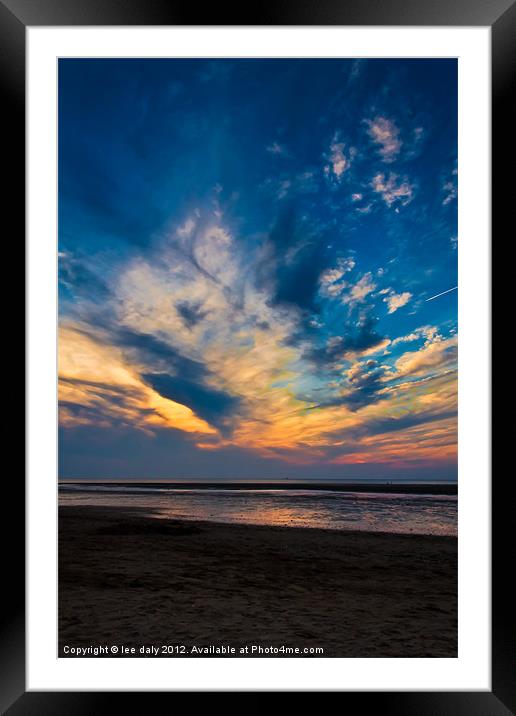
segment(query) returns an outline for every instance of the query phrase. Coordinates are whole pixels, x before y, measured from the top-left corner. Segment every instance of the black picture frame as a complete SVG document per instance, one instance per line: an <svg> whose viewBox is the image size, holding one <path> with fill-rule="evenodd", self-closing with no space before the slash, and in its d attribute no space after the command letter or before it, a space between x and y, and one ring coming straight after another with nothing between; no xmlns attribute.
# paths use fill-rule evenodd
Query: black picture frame
<svg viewBox="0 0 516 716"><path fill-rule="evenodd" d="M516 0L353 0L286 0L234 7L222 7L217 3L202 9L170 0L0 0L0 80L3 114L7 124L4 132L13 159L5 164L5 174L9 177L5 207L13 218L13 237L19 247L24 245L21 235L25 201L25 29L32 26L123 25L231 25L490 26L492 35L492 91L493 231L500 233L513 203L514 183L505 181L502 170L514 155L514 115L509 111L511 90L516 86ZM506 581L514 541L511 516L512 506L503 483L506 474L492 484L492 692L347 692L342 695L344 708L370 708L377 712L425 716L443 714L497 716L516 712L516 632L512 589ZM8 475L10 494L6 499L13 520L4 554L4 575L10 575L2 590L4 602L0 650L0 711L11 716L22 714L97 714L120 707L120 699L131 699L130 707L148 711L157 696L169 699L175 694L108 692L25 692L25 615L24 526L25 514L24 483L20 476Z"/></svg>

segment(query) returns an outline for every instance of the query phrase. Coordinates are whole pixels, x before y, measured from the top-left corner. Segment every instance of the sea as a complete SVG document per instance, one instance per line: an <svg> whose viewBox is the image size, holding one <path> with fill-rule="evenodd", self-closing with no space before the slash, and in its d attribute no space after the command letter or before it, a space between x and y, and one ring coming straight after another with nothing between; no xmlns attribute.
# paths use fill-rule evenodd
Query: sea
<svg viewBox="0 0 516 716"><path fill-rule="evenodd" d="M68 481L59 483L59 505L136 508L157 518L288 527L296 527L408 534L456 536L458 512L456 485L433 483L401 483L337 485L333 484L272 484L264 481L199 484L144 480L132 482L104 482Z"/></svg>

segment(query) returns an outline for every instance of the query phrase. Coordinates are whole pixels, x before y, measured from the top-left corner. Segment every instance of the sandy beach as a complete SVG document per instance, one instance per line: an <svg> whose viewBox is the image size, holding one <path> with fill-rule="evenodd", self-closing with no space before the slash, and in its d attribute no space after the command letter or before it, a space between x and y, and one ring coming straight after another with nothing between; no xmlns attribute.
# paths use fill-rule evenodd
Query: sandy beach
<svg viewBox="0 0 516 716"><path fill-rule="evenodd" d="M70 653L72 649L113 645L134 648L136 652L117 655L141 657L140 647L157 647L157 656L206 656L210 653L191 653L192 647L234 647L238 652L223 655L242 657L241 647L297 647L302 657L457 657L457 540L451 537L400 535L167 520L149 517L133 508L59 507L59 656L94 656L87 653ZM184 653L162 652L161 646L184 647ZM302 650L320 647L323 653L306 653Z"/></svg>

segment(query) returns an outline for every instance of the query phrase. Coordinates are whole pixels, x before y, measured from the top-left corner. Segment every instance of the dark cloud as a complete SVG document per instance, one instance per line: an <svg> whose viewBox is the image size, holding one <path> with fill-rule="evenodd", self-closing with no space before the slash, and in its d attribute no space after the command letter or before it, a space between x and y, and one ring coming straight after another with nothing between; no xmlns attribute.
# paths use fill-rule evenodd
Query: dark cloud
<svg viewBox="0 0 516 716"><path fill-rule="evenodd" d="M268 237L268 251L258 268L257 274L262 283L268 284L271 295L271 305L292 305L304 311L318 312L319 308L315 299L318 291L320 273L328 266L330 260L326 248L328 241L324 235L318 234L298 221L296 207L292 202L278 217L275 224Z"/></svg>
<svg viewBox="0 0 516 716"><path fill-rule="evenodd" d="M205 386L182 377L163 374L146 373L141 376L151 387L164 397L189 407L200 417L221 430L228 429L231 417L240 404L240 400L234 396Z"/></svg>
<svg viewBox="0 0 516 716"><path fill-rule="evenodd" d="M323 402L319 402L315 407L329 407L343 405L347 406L350 410L355 411L367 406L378 402L384 398L380 393L385 387L383 380L386 368L380 365L375 360L370 360L356 365L352 371L348 373L348 380L343 393L329 400Z"/></svg>
<svg viewBox="0 0 516 716"><path fill-rule="evenodd" d="M456 409L451 411L441 412L437 414L435 411L428 411L421 413L398 416L392 416L370 420L365 427L368 435L382 434L407 429L432 422L436 422L452 418L456 418L457 414Z"/></svg>
<svg viewBox="0 0 516 716"><path fill-rule="evenodd" d="M382 380L386 370L385 366L380 366L375 360L370 360L357 366L354 372L348 377L350 390L343 398L343 402L352 410L358 410L366 406L380 401L382 397L378 392L386 387Z"/></svg>
<svg viewBox="0 0 516 716"><path fill-rule="evenodd" d="M144 362L156 369L162 370L168 373L173 372L192 382L200 382L208 376L209 372L203 364L184 356L165 342L149 334L141 333L127 329L112 327L111 331L113 344L125 349L135 351Z"/></svg>
<svg viewBox="0 0 516 716"><path fill-rule="evenodd" d="M377 318L372 317L368 317L360 321L358 325L347 324L344 328L342 336L337 336L329 340L325 345L307 350L304 357L317 365L321 367L331 367L334 363L345 358L350 354L367 350L380 344L385 337L376 331Z"/></svg>
<svg viewBox="0 0 516 716"><path fill-rule="evenodd" d="M163 341L149 334L141 333L123 328L117 328L106 324L101 327L109 332L111 342L123 350L136 354L139 360L149 367L141 373L141 378L164 397L190 407L197 415L222 431L227 431L230 426L232 413L240 406L240 399L232 395L214 389L206 384L212 373L203 363L186 357ZM103 396L108 387L98 384ZM111 402L116 402L114 395ZM93 383L90 387L96 388Z"/></svg>
<svg viewBox="0 0 516 716"><path fill-rule="evenodd" d="M355 333L345 334L343 339L346 352L367 350L381 343L385 337L377 332L375 328L378 322L377 317L369 316L360 321Z"/></svg>
<svg viewBox="0 0 516 716"><path fill-rule="evenodd" d="M205 318L208 312L202 310L202 305L199 303L192 303L182 302L175 305L175 307L183 320L185 326L191 329L192 328Z"/></svg>
<svg viewBox="0 0 516 716"><path fill-rule="evenodd" d="M141 390L137 388L109 384L101 382L79 379L60 377L60 383L86 390L89 396L94 399L90 404L82 404L60 399L59 404L59 410L63 411L75 419L95 423L108 423L112 426L125 424L130 426L134 421L134 415L137 411L142 418L153 412L150 408L139 407L139 399L141 399ZM124 410L130 404L130 415L125 415Z"/></svg>
<svg viewBox="0 0 516 716"><path fill-rule="evenodd" d="M77 421L92 424L102 425L110 430L124 426L128 427L134 425L136 409L142 421L154 411L151 409L133 408L130 415L125 415L122 409L127 407L127 403L123 396L116 396L108 393L101 396L102 400L91 405L82 405L68 401L61 400L59 403L60 416L62 417L67 414Z"/></svg>
<svg viewBox="0 0 516 716"><path fill-rule="evenodd" d="M319 277L325 266L323 252L316 242L311 242L300 246L290 263L284 262L277 270L278 283L274 296L274 302L280 304L292 304L303 310L314 312L319 311L314 301L317 293Z"/></svg>
<svg viewBox="0 0 516 716"><path fill-rule="evenodd" d="M265 331L270 329L270 325L269 322L265 321L256 321L256 327L260 329Z"/></svg>
<svg viewBox="0 0 516 716"><path fill-rule="evenodd" d="M59 376L60 383L72 386L82 387L88 389L89 394L94 395L104 396L108 394L115 397L119 397L121 401L127 398L133 398L138 396L141 391L137 388L135 388L97 381ZM61 400L60 405L65 404Z"/></svg>

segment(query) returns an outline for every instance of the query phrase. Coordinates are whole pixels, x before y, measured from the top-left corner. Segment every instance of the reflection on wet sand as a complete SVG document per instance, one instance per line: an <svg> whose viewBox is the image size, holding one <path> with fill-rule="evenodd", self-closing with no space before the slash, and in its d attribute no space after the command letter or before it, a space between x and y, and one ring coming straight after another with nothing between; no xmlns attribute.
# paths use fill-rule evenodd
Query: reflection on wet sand
<svg viewBox="0 0 516 716"><path fill-rule="evenodd" d="M143 490L139 493L125 494L119 490L61 492L60 505L82 505L139 507L165 518L276 526L289 526L379 532L448 535L457 535L457 500L456 496L360 493L272 490L250 490L245 492L236 490Z"/></svg>

